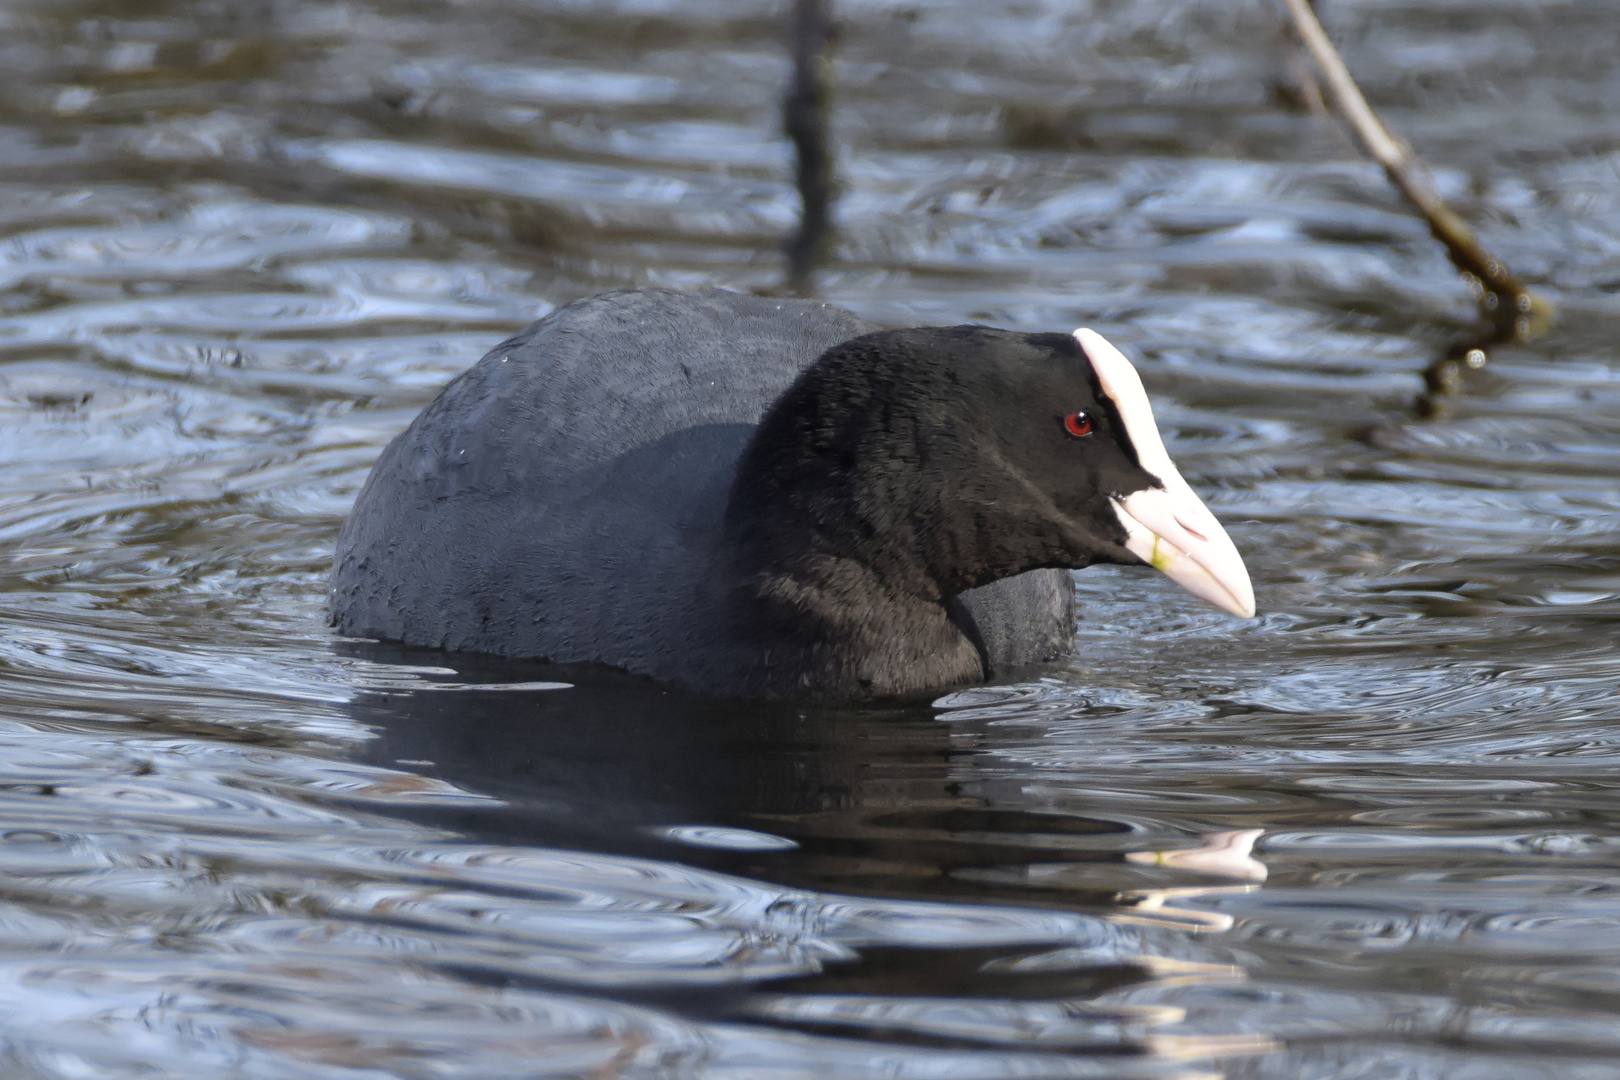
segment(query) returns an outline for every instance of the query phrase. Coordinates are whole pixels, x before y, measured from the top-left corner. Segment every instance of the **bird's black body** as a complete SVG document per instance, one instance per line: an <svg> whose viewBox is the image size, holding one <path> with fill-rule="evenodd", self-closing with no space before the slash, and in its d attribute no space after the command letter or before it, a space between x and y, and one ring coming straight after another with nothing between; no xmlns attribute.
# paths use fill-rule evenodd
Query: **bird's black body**
<svg viewBox="0 0 1620 1080"><path fill-rule="evenodd" d="M1098 561L1132 562L1106 496L1156 484L1137 464L1074 338L968 327L877 332L848 313L822 304L727 293L615 292L566 306L502 344L448 387L381 456L340 537L330 599L341 632L451 650L605 664L717 694L764 697L899 697L982 679L989 669L1053 656L1071 641L1071 592L1065 570ZM1064 413L1091 409L1099 431L1083 442L1062 434Z"/></svg>

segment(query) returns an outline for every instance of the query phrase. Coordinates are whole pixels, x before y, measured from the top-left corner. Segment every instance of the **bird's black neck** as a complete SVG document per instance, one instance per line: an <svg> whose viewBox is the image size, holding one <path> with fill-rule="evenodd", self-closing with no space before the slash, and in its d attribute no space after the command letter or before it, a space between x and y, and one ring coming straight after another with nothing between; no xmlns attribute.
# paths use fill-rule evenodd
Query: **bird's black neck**
<svg viewBox="0 0 1620 1080"><path fill-rule="evenodd" d="M789 562L773 562L760 549L736 548L735 574L729 598L733 631L758 665L752 677L765 696L849 699L905 697L933 688L981 680L985 673L980 651L951 618L945 598L911 574L896 575L893 567L880 569L848 556L800 552Z"/></svg>
<svg viewBox="0 0 1620 1080"><path fill-rule="evenodd" d="M979 651L951 619L946 606L956 589L941 579L933 557L941 530L949 526L937 515L922 515L918 499L927 499L927 485L910 462L896 461L887 469L880 448L851 430L828 442L805 437L805 431L784 432L783 418L768 418L740 463L726 517L726 546L732 581L729 607L737 634L760 659L761 692L772 696L846 698L903 697L930 688L981 680L985 673Z"/></svg>

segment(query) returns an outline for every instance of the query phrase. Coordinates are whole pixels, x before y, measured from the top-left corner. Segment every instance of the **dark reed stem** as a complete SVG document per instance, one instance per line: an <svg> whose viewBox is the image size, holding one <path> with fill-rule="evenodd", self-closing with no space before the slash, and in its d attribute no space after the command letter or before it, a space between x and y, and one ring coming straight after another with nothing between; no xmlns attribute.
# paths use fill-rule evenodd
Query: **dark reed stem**
<svg viewBox="0 0 1620 1080"><path fill-rule="evenodd" d="M799 228L787 245L787 290L804 296L815 292L815 274L830 244L831 222L830 206L833 196L832 157L828 146L831 22L828 0L792 0L790 42L793 64L792 82L783 102L784 130L794 146L796 158L796 182L802 205Z"/></svg>

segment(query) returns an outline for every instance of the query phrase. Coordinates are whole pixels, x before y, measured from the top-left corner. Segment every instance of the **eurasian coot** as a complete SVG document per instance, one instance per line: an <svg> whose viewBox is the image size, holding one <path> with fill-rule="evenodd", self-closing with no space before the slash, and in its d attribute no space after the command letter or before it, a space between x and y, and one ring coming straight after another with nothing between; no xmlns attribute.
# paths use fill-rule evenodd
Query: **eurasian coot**
<svg viewBox="0 0 1620 1080"><path fill-rule="evenodd" d="M1230 612L1253 615L1251 583L1233 544L1166 455L1135 369L1098 334L1019 333L979 326L879 330L822 302L656 289L612 292L565 306L503 343L454 381L383 451L340 536L331 589L332 616L341 633L458 651L605 664L723 696L850 699L915 695L980 680L997 667L1056 655L1072 638L1070 570L1098 562L1149 563Z"/></svg>

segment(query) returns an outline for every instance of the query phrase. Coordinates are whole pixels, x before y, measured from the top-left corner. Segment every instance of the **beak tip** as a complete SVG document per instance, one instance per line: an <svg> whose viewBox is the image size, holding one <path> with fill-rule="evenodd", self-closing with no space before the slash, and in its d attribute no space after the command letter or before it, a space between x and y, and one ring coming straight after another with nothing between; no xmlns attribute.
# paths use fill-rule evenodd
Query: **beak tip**
<svg viewBox="0 0 1620 1080"><path fill-rule="evenodd" d="M1222 588L1216 595L1205 593L1200 594L1208 601L1228 614L1245 619L1253 619L1256 615L1256 606L1252 595L1242 596Z"/></svg>
<svg viewBox="0 0 1620 1080"><path fill-rule="evenodd" d="M1244 619L1251 619L1256 617L1257 610L1252 588L1246 578L1241 583L1242 589L1234 589L1229 585L1230 594L1228 601L1219 605L1231 614Z"/></svg>

